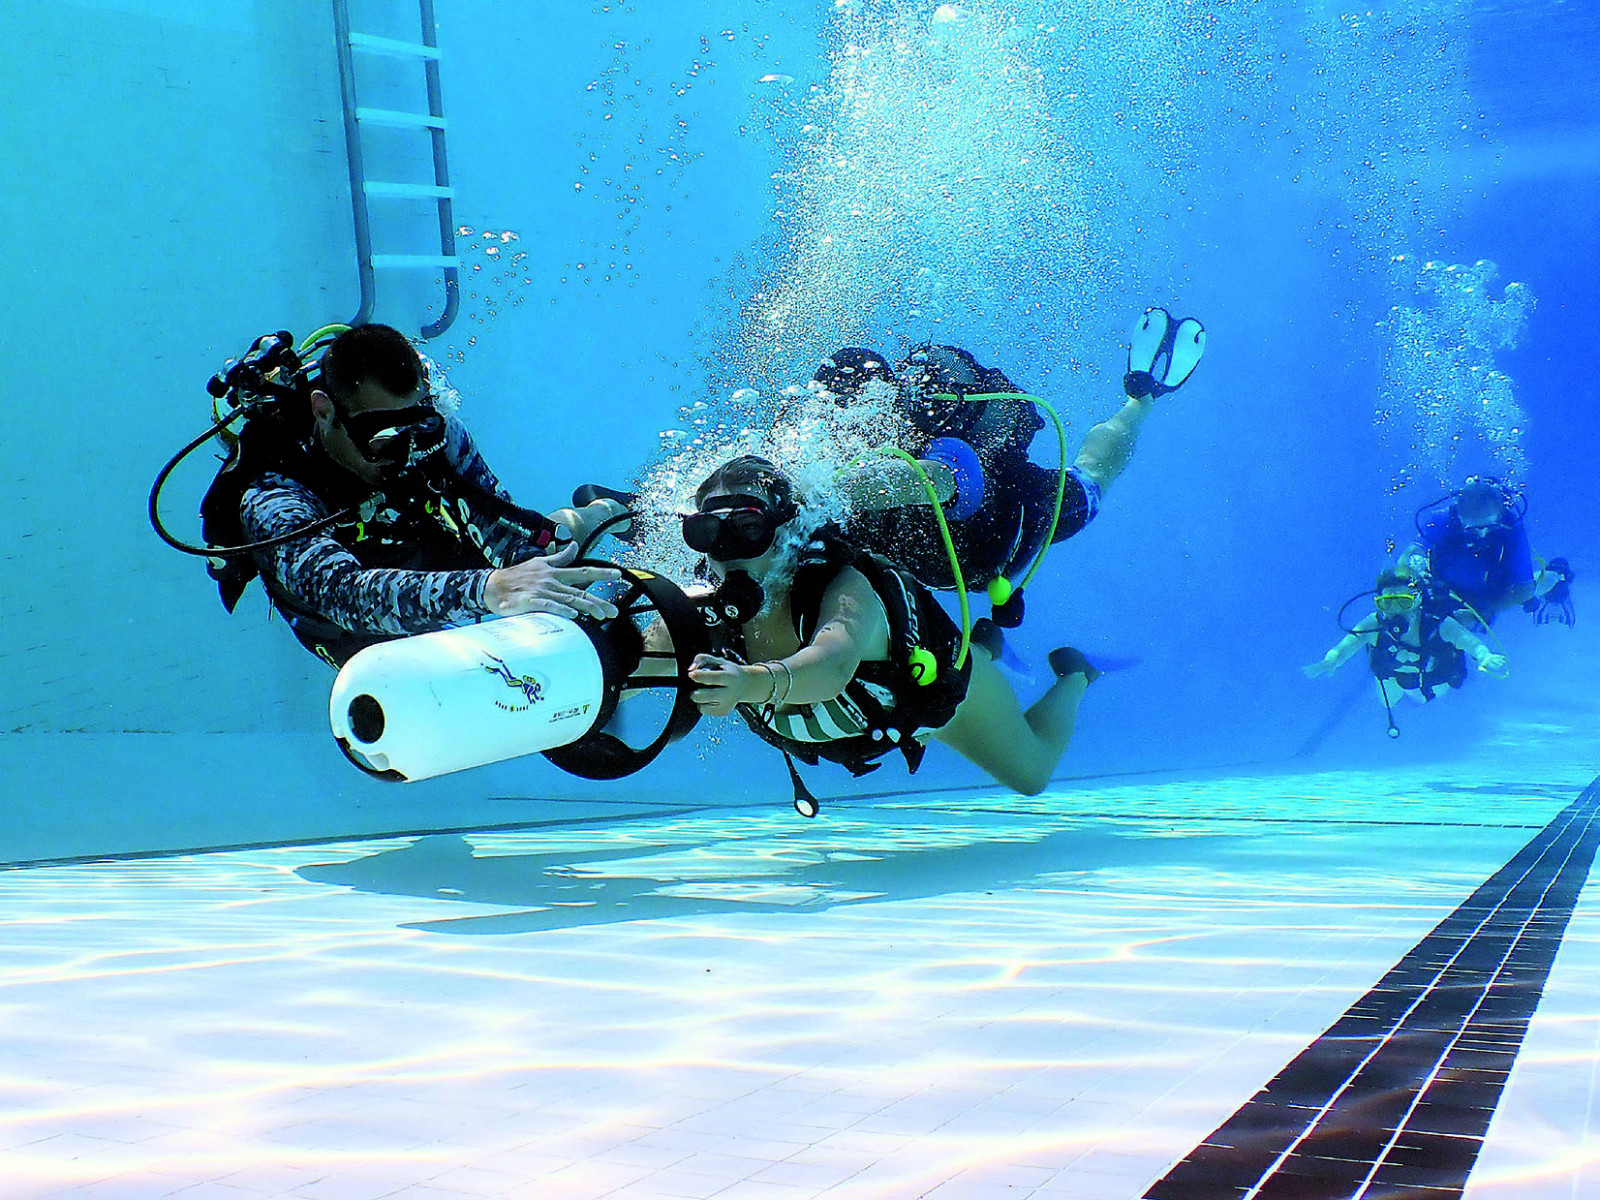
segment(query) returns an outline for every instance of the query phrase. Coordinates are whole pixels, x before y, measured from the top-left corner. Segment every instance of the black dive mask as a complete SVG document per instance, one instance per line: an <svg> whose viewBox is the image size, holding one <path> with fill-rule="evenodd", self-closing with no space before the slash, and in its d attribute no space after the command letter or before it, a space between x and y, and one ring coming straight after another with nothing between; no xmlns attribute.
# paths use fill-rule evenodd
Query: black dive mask
<svg viewBox="0 0 1600 1200"><path fill-rule="evenodd" d="M683 517L683 537L690 548L720 563L758 558L772 547L778 528L795 514L791 511L774 512L765 501L749 495L733 495L717 498L711 507Z"/></svg>
<svg viewBox="0 0 1600 1200"><path fill-rule="evenodd" d="M425 403L398 409L370 410L341 416L340 420L358 451L371 463L385 468L416 468L444 450L446 445L446 427L444 418L432 404Z"/></svg>

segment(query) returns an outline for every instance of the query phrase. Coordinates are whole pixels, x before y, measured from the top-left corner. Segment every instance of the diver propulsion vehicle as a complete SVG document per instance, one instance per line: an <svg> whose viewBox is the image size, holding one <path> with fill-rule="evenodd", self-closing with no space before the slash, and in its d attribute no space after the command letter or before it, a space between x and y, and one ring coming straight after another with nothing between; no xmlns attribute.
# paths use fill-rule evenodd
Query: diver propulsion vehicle
<svg viewBox="0 0 1600 1200"><path fill-rule="evenodd" d="M334 737L350 762L380 779L411 782L538 752L568 773L591 779L617 779L637 772L698 722L688 670L696 654L710 650L706 609L716 605L716 597L692 599L668 579L645 570L623 569L623 592L615 601L619 616L605 621L532 613L388 641L360 650L341 668L330 697L330 723ZM651 689L671 690L671 709L653 740L639 747L608 728L626 694ZM674 648L666 652L647 651L636 617L652 612L665 624ZM581 565L614 566L586 559Z"/></svg>

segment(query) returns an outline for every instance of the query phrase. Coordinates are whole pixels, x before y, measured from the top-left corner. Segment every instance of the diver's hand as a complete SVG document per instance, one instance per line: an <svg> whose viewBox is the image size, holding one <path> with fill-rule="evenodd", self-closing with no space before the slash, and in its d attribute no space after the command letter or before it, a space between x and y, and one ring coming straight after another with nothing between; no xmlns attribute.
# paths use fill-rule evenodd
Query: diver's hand
<svg viewBox="0 0 1600 1200"><path fill-rule="evenodd" d="M617 616L617 607L600 597L591 595L581 589L596 582L618 580L621 572L614 568L566 566L576 557L577 546L575 542L553 556L532 559L492 571L484 590L484 601L491 611L501 616L533 612L543 612L570 618L581 616L608 619Z"/></svg>
<svg viewBox="0 0 1600 1200"><path fill-rule="evenodd" d="M690 697L703 714L709 716L725 716L730 714L739 703L763 703L772 693L772 678L765 668L746 666L715 655L702 653L696 656L688 672L689 676L699 687Z"/></svg>
<svg viewBox="0 0 1600 1200"><path fill-rule="evenodd" d="M1302 668L1304 674L1309 678L1319 678L1332 673L1339 664L1332 659L1325 657Z"/></svg>
<svg viewBox="0 0 1600 1200"><path fill-rule="evenodd" d="M1477 662L1477 670L1497 676L1503 676L1507 669L1507 657L1502 654L1490 653Z"/></svg>

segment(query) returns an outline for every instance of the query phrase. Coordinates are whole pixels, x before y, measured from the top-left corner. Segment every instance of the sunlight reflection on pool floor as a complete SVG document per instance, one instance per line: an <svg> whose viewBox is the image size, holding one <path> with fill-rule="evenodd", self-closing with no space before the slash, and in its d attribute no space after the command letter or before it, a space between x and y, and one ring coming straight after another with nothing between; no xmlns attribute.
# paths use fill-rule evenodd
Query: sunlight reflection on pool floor
<svg viewBox="0 0 1600 1200"><path fill-rule="evenodd" d="M1339 1015L1589 781L1581 768L1497 774L1457 769L1132 782L1025 799L955 792L840 804L813 823L781 810L702 813L546 831L435 836L6 872L0 959L0 1145L8 1162L0 1196L164 1196L206 1183L205 1195L597 1197L1139 1196ZM1585 1117L1596 1054L1600 920L1581 902L1468 1194L1568 1196L1598 1146Z"/></svg>

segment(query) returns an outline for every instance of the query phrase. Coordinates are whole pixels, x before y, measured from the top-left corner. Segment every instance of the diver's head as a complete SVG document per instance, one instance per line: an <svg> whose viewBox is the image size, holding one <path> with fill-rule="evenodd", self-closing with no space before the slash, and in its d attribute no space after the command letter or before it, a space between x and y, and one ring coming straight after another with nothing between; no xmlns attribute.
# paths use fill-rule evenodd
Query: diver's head
<svg viewBox="0 0 1600 1200"><path fill-rule="evenodd" d="M988 385L985 373L971 353L959 347L929 343L913 347L904 365L907 388L907 413L914 425L930 437L949 435L965 438L982 411L982 406L966 401L969 395L1001 389ZM1011 390L1009 383L999 376L1005 390Z"/></svg>
<svg viewBox="0 0 1600 1200"><path fill-rule="evenodd" d="M1374 591L1374 608L1380 617L1389 618L1405 617L1420 610L1422 602L1422 595L1418 584L1407 571L1395 568L1386 568L1378 574Z"/></svg>
<svg viewBox="0 0 1600 1200"><path fill-rule="evenodd" d="M310 397L316 438L334 461L371 484L396 470L415 466L444 449L444 422L429 388L428 373L417 350L403 334L388 326L372 324L350 329L335 339L319 361L320 378Z"/></svg>
<svg viewBox="0 0 1600 1200"><path fill-rule="evenodd" d="M1452 508L1463 528L1468 530L1485 529L1510 524L1514 518L1514 513L1509 503L1506 489L1496 481L1474 476L1457 494Z"/></svg>
<svg viewBox="0 0 1600 1200"><path fill-rule="evenodd" d="M683 534L687 546L706 556L715 574L725 577L731 565L760 576L778 538L778 531L799 513L799 502L792 481L773 462L755 455L743 455L721 466L699 485L695 495L696 511L683 517Z"/></svg>
<svg viewBox="0 0 1600 1200"><path fill-rule="evenodd" d="M903 393L903 383L895 373L887 358L875 351L857 347L847 347L836 351L817 368L811 380L841 408L850 407L859 401L874 401L884 405L892 404Z"/></svg>

